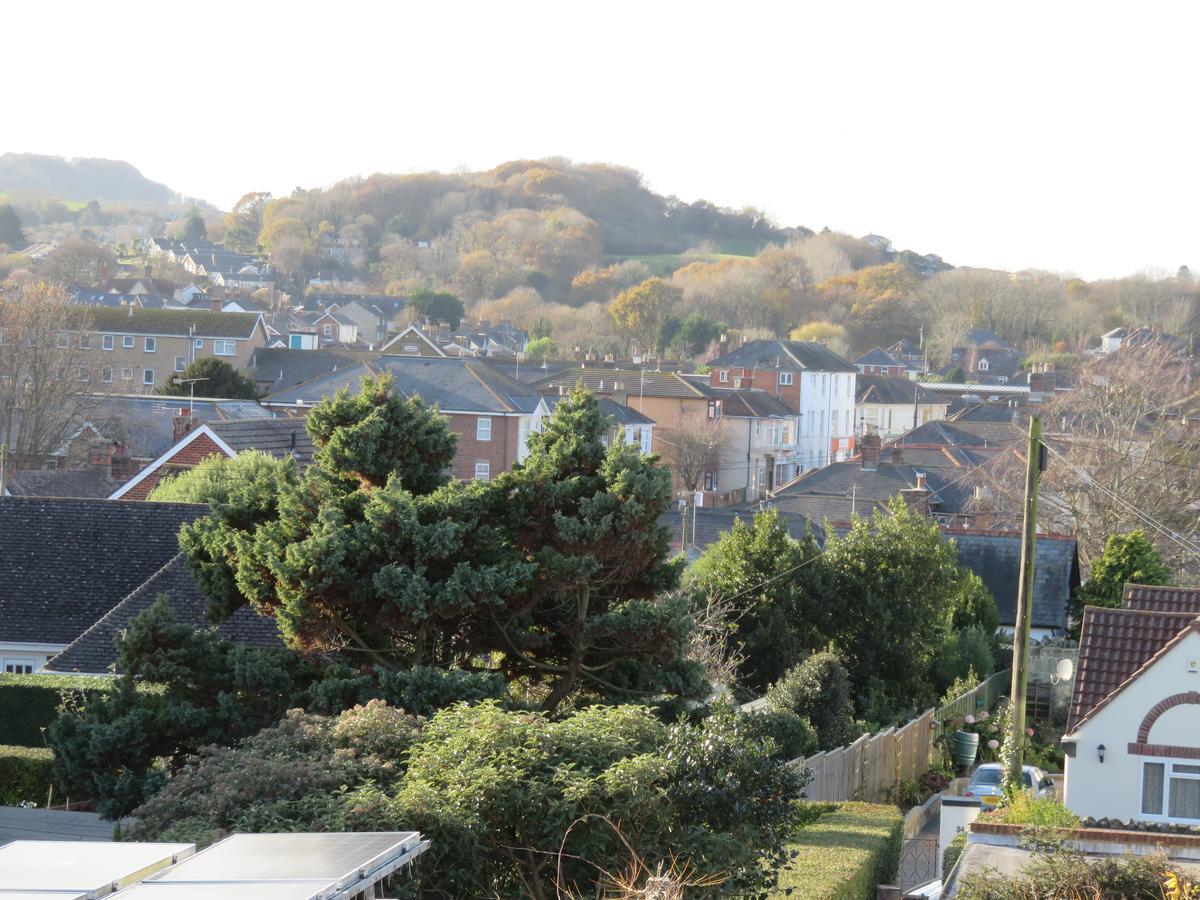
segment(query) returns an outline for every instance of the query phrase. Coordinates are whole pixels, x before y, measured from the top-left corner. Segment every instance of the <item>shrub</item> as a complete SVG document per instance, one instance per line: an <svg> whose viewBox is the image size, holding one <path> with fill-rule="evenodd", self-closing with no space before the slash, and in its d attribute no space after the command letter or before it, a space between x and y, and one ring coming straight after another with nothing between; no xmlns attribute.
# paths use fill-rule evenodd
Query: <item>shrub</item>
<svg viewBox="0 0 1200 900"><path fill-rule="evenodd" d="M969 832L963 831L956 834L951 840L943 854L942 867L942 878L944 882L961 856L966 846Z"/></svg>
<svg viewBox="0 0 1200 900"><path fill-rule="evenodd" d="M788 848L795 856L782 874L775 896L784 896L788 888L798 897L818 897L824 900L874 900L877 884L895 882L903 836L903 817L895 806L858 803L845 803L799 832Z"/></svg>
<svg viewBox="0 0 1200 900"><path fill-rule="evenodd" d="M768 707L773 710L791 712L807 718L816 732L818 750L829 750L852 742L859 734L854 721L849 679L845 668L836 654L826 651L811 656L799 665L790 670L767 691Z"/></svg>
<svg viewBox="0 0 1200 900"><path fill-rule="evenodd" d="M501 673L421 667L395 672L380 669L370 672L361 672L342 667L333 667L309 688L310 701L308 707L313 711L333 714L373 699L381 699L417 715L427 716L454 703L504 698L507 694L507 684Z"/></svg>
<svg viewBox="0 0 1200 900"><path fill-rule="evenodd" d="M16 746L0 745L0 805L18 805L24 802L31 802L41 806L46 804L49 790L53 782L53 753L47 749Z"/></svg>
<svg viewBox="0 0 1200 900"><path fill-rule="evenodd" d="M1011 797L1001 806L981 814L984 820L1008 824L1058 828L1073 828L1079 825L1079 817L1056 800L1051 798L1037 798L1028 792L1021 790L1012 793Z"/></svg>
<svg viewBox="0 0 1200 900"><path fill-rule="evenodd" d="M808 719L793 712L782 710L769 710L750 714L747 720L749 728L762 738L769 738L775 741L777 749L775 756L784 760L802 759L813 754L817 748L816 734Z"/></svg>
<svg viewBox="0 0 1200 900"><path fill-rule="evenodd" d="M1081 897L1126 898L1130 900L1161 900L1170 864L1163 855L1110 857L1092 863L1079 851L1060 847L1051 851L1035 853L1018 878L986 872L969 874L961 879L956 896L964 900L1009 900L1013 898L1056 897L1070 898Z"/></svg>
<svg viewBox="0 0 1200 900"><path fill-rule="evenodd" d="M46 744L43 732L55 719L65 691L79 692L84 699L105 692L112 688L113 680L109 677L0 674L0 722L4 722L4 738L10 745L44 748Z"/></svg>

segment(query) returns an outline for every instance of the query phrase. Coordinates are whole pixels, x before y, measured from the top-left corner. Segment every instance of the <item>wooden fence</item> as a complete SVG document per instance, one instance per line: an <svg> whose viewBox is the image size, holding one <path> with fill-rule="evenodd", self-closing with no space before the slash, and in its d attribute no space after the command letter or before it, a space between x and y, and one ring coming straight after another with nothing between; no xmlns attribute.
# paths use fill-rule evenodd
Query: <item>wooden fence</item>
<svg viewBox="0 0 1200 900"><path fill-rule="evenodd" d="M915 780L928 770L933 758L934 740L941 723L952 717L957 718L991 706L1009 683L1009 672L998 672L967 693L936 710L931 709L899 728L892 727L872 735L865 734L848 746L820 753L792 764L812 771L813 777L805 789L807 799L826 801L862 800L876 803L886 800L889 789L906 779Z"/></svg>

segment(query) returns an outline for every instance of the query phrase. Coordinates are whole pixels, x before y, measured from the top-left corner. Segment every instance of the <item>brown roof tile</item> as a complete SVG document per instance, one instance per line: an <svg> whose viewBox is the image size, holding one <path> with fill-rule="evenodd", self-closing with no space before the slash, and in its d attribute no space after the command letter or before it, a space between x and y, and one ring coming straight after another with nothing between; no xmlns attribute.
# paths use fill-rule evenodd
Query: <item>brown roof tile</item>
<svg viewBox="0 0 1200 900"><path fill-rule="evenodd" d="M1200 589L1193 588L1153 586L1134 584L1125 584L1122 605L1125 609L1152 611L1168 613L1185 613L1195 616L1200 616Z"/></svg>
<svg viewBox="0 0 1200 900"><path fill-rule="evenodd" d="M1162 649L1192 623L1196 616L1190 613L1127 609L1112 609L1090 606L1086 608L1079 650L1078 665L1066 731L1070 734Z"/></svg>

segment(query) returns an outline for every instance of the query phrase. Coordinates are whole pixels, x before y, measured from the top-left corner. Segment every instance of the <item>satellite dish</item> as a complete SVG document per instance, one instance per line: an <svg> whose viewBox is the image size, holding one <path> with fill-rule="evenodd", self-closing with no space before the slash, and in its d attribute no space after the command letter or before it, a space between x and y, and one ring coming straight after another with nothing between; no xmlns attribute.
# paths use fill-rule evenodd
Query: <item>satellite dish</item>
<svg viewBox="0 0 1200 900"><path fill-rule="evenodd" d="M1056 667L1056 674L1060 680L1067 680L1071 679L1074 673L1074 663L1072 659L1067 658L1060 659Z"/></svg>

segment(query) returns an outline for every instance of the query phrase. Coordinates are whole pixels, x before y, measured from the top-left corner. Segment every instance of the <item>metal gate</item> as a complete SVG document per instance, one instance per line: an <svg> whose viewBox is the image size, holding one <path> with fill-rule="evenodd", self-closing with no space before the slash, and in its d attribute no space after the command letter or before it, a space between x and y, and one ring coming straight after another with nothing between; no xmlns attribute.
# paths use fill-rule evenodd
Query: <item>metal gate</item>
<svg viewBox="0 0 1200 900"><path fill-rule="evenodd" d="M897 880L903 891L940 878L938 839L912 839L904 842L902 849Z"/></svg>

